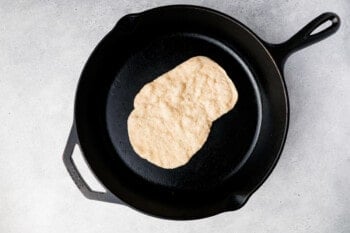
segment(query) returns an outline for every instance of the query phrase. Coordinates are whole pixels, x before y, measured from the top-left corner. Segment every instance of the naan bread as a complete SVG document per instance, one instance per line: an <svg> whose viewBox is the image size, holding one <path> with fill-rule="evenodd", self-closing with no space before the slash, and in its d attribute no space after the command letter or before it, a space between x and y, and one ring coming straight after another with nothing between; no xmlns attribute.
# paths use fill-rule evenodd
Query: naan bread
<svg viewBox="0 0 350 233"><path fill-rule="evenodd" d="M139 91L134 100L134 109L129 116L128 121L128 131L131 144L136 153L141 157L160 167L169 169L178 167L187 163L191 158L204 144L209 134L212 123L217 119L232 109L237 102L238 96L235 86L222 67L207 57L201 56L197 56L191 58L147 84Z"/></svg>

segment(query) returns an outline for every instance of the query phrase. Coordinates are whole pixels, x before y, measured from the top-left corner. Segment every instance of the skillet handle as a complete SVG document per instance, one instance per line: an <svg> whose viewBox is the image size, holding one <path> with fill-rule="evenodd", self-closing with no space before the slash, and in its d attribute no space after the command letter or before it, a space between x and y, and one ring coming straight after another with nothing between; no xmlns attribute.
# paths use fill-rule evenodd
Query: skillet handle
<svg viewBox="0 0 350 233"><path fill-rule="evenodd" d="M328 37L333 34L339 29L340 25L340 18L334 13L328 12L320 15L314 19L288 40L280 44L266 44L269 50L276 61L279 62L279 67L282 68L288 56L294 52L304 48L317 42ZM325 28L315 33L316 30L326 23L326 22L330 22L331 24Z"/></svg>
<svg viewBox="0 0 350 233"><path fill-rule="evenodd" d="M121 204L125 204L109 191L103 192L99 192L92 190L84 180L77 168L72 158L73 153L75 146L79 146L79 141L77 136L75 124L73 124L63 155L63 161L65 166L67 170L74 182L85 197L89 199L107 202Z"/></svg>

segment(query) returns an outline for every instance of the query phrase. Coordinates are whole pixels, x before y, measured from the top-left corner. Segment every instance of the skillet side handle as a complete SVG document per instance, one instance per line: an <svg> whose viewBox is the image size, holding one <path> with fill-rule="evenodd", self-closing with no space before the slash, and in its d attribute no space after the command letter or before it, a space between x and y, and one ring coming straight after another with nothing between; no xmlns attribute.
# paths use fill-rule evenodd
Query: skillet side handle
<svg viewBox="0 0 350 233"><path fill-rule="evenodd" d="M76 129L75 124L73 124L63 155L63 161L66 168L71 177L76 185L85 197L89 199L94 200L119 204L124 204L123 202L113 195L110 191L104 192L99 192L92 190L84 180L77 168L72 158L73 153L75 146L79 146L79 142Z"/></svg>
<svg viewBox="0 0 350 233"><path fill-rule="evenodd" d="M335 33L339 29L340 25L340 20L339 16L334 13L328 12L320 15L314 19L288 40L280 44L270 44L266 43L268 49L277 63L282 72L282 69L287 58L294 52L304 48L317 42L322 40ZM331 24L325 28L315 33L315 31L329 21Z"/></svg>

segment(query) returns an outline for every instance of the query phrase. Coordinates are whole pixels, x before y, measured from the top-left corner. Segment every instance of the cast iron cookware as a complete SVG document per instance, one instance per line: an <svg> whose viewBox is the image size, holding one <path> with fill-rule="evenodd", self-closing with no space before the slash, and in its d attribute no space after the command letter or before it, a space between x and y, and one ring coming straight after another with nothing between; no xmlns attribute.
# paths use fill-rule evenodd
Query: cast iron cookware
<svg viewBox="0 0 350 233"><path fill-rule="evenodd" d="M81 75L76 94L74 120L63 158L69 173L86 198L127 205L148 214L169 219L196 219L214 215L221 212L235 210L243 206L255 190L263 183L274 167L280 155L286 138L289 115L287 90L281 73L285 59L293 52L323 39L334 33L340 27L340 18L333 13L325 13L314 19L286 42L279 44L269 44L261 39L240 22L225 14L203 7L184 5L175 5L151 9L144 12L124 16L97 46L88 60ZM134 151L128 138L127 119L133 108L134 97L145 84L189 58L198 55L208 56L223 67L235 84L239 94L239 99L234 109L214 122L209 136L205 144L186 165L173 169L163 169L152 164L138 156ZM88 165L108 192L97 192L92 190L82 178L72 159L72 153L75 145L79 145ZM327 27L315 32L325 22L331 22Z"/></svg>

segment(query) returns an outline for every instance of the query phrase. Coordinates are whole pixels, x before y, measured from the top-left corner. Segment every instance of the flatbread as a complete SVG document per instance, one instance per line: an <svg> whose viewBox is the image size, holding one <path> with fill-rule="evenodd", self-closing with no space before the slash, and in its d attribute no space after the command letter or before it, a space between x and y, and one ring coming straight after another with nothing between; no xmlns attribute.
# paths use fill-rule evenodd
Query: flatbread
<svg viewBox="0 0 350 233"><path fill-rule="evenodd" d="M144 86L135 97L134 102L134 109L129 116L128 121L128 132L130 141L133 148L139 156L160 167L169 169L178 167L187 163L191 158L204 144L209 134L212 123L217 119L232 109L236 103L238 98L238 93L233 83L226 73L224 69L215 62L209 58L204 56L197 56L189 59Z"/></svg>

